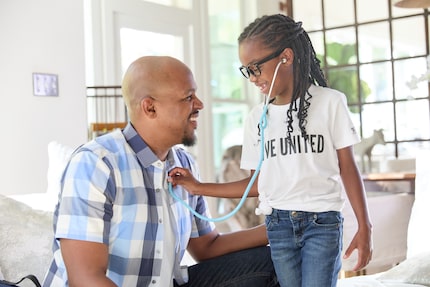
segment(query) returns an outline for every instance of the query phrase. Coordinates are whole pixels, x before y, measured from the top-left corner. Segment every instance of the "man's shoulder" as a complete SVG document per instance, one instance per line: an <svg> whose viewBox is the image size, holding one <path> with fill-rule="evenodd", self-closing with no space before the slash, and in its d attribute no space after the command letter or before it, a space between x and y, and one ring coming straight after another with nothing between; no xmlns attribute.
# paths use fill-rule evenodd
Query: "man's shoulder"
<svg viewBox="0 0 430 287"><path fill-rule="evenodd" d="M89 151L99 155L103 157L112 154L120 154L125 152L126 141L121 131L118 130L98 137L90 141L79 148L78 151Z"/></svg>

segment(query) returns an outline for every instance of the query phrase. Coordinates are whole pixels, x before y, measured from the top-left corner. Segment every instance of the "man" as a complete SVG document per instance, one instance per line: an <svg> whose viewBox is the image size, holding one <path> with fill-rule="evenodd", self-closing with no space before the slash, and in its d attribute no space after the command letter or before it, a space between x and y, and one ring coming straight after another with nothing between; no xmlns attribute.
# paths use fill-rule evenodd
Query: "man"
<svg viewBox="0 0 430 287"><path fill-rule="evenodd" d="M197 173L194 161L184 150L174 146L180 143L189 146L194 144L198 115L204 104L196 97L196 85L192 73L188 67L173 57L141 57L131 64L124 77L122 85L124 100L128 109L130 124L122 131L116 131L97 138L83 146L75 152L63 176L61 198L54 217L55 238L54 243L54 259L44 282L45 286L206 286L276 286L276 281L268 247L265 227L261 226L228 234L219 234L212 223L198 219L179 202L175 201L167 191L167 172L175 167L189 168ZM173 191L201 214L210 215L204 197L191 195L179 185ZM188 268L179 267L186 248L198 263Z"/></svg>

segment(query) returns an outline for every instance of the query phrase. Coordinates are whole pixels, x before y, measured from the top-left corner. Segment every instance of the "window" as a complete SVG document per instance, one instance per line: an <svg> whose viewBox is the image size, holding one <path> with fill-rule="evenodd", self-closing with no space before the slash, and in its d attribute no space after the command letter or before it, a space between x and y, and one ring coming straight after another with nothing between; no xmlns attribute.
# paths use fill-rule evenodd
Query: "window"
<svg viewBox="0 0 430 287"><path fill-rule="evenodd" d="M242 131L243 121L249 110L243 90L244 81L238 69L240 65L238 54L238 46L237 39L242 29L240 22L241 17L240 12L240 0L210 0L208 4L210 39L210 58L211 80L210 85L212 105L213 137L214 157L214 163L216 170L218 170L222 159L223 153L228 147L242 144Z"/></svg>
<svg viewBox="0 0 430 287"><path fill-rule="evenodd" d="M398 8L392 5L391 0L357 0L290 0L292 7L292 17L302 22L312 41L317 54L321 61L329 86L345 93L355 123L363 138L371 136L374 130L383 129L386 145L375 145L372 154L374 172L382 171L384 161L395 158L415 158L417 149L430 147L430 116L429 85L427 81L429 72L429 14L427 9L412 9Z"/></svg>
<svg viewBox="0 0 430 287"><path fill-rule="evenodd" d="M162 5L176 7L184 9L192 9L192 0L143 0L141 1L151 2Z"/></svg>

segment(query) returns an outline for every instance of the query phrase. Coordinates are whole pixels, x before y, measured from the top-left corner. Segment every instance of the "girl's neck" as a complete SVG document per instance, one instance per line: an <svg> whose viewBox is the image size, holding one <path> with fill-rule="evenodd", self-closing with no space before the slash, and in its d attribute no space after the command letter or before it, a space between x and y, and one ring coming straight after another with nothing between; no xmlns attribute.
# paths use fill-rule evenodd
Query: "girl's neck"
<svg viewBox="0 0 430 287"><path fill-rule="evenodd" d="M292 95L286 95L282 96L278 95L276 96L275 96L273 101L272 104L277 105L283 105L290 104L292 97Z"/></svg>

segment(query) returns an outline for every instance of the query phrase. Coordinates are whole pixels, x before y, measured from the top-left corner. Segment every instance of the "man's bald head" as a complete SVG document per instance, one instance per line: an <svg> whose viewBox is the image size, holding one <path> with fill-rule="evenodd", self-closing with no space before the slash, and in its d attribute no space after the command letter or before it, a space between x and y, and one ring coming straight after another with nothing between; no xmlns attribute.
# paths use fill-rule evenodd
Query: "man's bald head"
<svg viewBox="0 0 430 287"><path fill-rule="evenodd" d="M177 82L181 80L181 75L190 75L191 73L190 69L182 62L172 57L166 56L145 56L134 61L127 70L123 78L122 87L122 91L125 103L128 109L131 118L135 115L139 108L140 102L147 97L159 98L165 95L167 90L174 90Z"/></svg>

